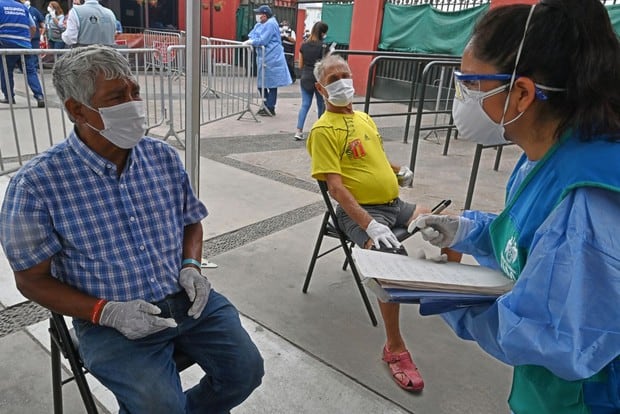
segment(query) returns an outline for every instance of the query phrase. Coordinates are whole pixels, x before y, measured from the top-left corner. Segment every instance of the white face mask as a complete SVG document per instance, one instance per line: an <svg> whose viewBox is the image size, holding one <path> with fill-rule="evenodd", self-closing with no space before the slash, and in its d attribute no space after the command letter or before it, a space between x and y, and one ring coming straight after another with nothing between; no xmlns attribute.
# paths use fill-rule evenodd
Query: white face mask
<svg viewBox="0 0 620 414"><path fill-rule="evenodd" d="M25 1L23 4L27 7L29 8L31 4L31 2L29 1Z"/></svg>
<svg viewBox="0 0 620 414"><path fill-rule="evenodd" d="M255 15L255 18L257 23L261 23L262 22L261 17L261 15Z"/></svg>
<svg viewBox="0 0 620 414"><path fill-rule="evenodd" d="M99 113L104 125L104 129L99 130L87 123L89 127L98 132L110 142L120 148L127 149L134 148L144 136L146 129L146 110L144 101L136 100L108 107L100 108L98 110L86 105L89 108Z"/></svg>
<svg viewBox="0 0 620 414"><path fill-rule="evenodd" d="M51 7L48 7L47 10L50 15L54 15L55 14L55 10Z"/></svg>
<svg viewBox="0 0 620 414"><path fill-rule="evenodd" d="M528 27L534 10L536 5L531 6L520 44L517 51L513 72L509 84L500 86L490 91L484 92L468 91L467 96L462 96L455 95L452 111L455 124L460 134L462 134L464 139L470 139L480 144L489 146L503 144L507 142L504 138L504 126L514 122L520 118L524 112L522 112L514 118L508 122L505 122L505 117L509 102L510 94L516 78L516 72ZM484 99L502 92L508 88L508 93L505 100L501 119L499 124L492 120L484 110L482 105Z"/></svg>
<svg viewBox="0 0 620 414"><path fill-rule="evenodd" d="M453 104L452 113L455 124L459 132L459 138L466 140L471 140L479 144L487 146L504 144L507 142L504 138L504 127L503 118L499 124L492 120L484 110L482 104L484 99L502 92L508 88L508 85L504 85L487 92L482 92L475 93L471 90L464 97L455 97ZM518 118L515 118L512 122Z"/></svg>
<svg viewBox="0 0 620 414"><path fill-rule="evenodd" d="M346 78L344 79L340 79L334 82L322 87L329 93L327 98L328 102L337 107L344 107L348 105L352 102L355 92L353 85L353 80L350 78Z"/></svg>

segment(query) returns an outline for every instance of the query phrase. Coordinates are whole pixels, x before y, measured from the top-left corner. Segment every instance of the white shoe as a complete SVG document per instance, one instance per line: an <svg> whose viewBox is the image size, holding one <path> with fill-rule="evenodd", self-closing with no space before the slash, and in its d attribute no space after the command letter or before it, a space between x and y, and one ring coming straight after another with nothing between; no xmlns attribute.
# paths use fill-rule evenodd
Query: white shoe
<svg viewBox="0 0 620 414"><path fill-rule="evenodd" d="M217 268L218 266L218 265L214 263L207 260L207 259L204 258L202 259L201 268Z"/></svg>
<svg viewBox="0 0 620 414"><path fill-rule="evenodd" d="M297 132L294 136L294 140L297 141L305 140L304 139L304 137L302 132Z"/></svg>

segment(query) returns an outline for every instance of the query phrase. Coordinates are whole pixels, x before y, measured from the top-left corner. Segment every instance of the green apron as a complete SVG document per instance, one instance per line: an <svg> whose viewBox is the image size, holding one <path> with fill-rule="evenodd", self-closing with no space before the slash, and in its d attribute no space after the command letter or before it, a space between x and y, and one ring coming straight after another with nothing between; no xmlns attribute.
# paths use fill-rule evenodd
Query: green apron
<svg viewBox="0 0 620 414"><path fill-rule="evenodd" d="M502 270L510 279L517 280L525 265L534 233L569 191L580 186L593 185L620 191L613 179L597 176L597 171L580 174L579 170L590 170L586 168L569 170L575 165L566 160L581 163L585 147L591 153L585 159L605 161L605 152L611 150L604 144L581 143L574 137L564 136L534 167L525 178L507 204L505 210L490 224L490 234L496 258ZM611 413L620 411L594 410L587 404L588 396L584 394L584 384L590 384L599 398L601 394L607 392L599 390L607 386L607 368L587 379L574 381L563 380L542 366L525 365L514 367L512 388L509 400L509 405L515 414L580 414ZM610 152L617 157L619 144ZM617 391L611 390L610 394L618 395ZM520 162L525 162L524 156Z"/></svg>

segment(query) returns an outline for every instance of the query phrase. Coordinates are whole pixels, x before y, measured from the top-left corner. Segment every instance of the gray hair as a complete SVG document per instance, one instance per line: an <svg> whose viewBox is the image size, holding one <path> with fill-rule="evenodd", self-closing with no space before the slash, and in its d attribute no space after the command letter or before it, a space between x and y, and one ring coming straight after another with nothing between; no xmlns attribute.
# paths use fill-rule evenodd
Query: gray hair
<svg viewBox="0 0 620 414"><path fill-rule="evenodd" d="M71 49L68 53L61 55L55 64L52 73L52 80L58 96L63 104L71 97L79 102L89 105L95 92L96 78L102 73L106 80L117 79L135 79L131 72L128 60L119 52L113 48L101 45L91 45Z"/></svg>
<svg viewBox="0 0 620 414"><path fill-rule="evenodd" d="M331 54L316 62L314 66L313 74L316 79L319 83L325 72L326 68L333 66L343 65L349 68L347 61L340 55Z"/></svg>

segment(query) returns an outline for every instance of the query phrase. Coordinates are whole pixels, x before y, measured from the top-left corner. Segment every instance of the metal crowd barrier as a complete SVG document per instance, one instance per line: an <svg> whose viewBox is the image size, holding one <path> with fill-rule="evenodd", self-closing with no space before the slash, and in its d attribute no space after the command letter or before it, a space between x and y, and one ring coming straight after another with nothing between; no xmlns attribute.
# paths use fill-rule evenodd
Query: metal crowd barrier
<svg viewBox="0 0 620 414"><path fill-rule="evenodd" d="M0 49L1 76L6 80L8 76L6 61L7 56L19 56L23 73L14 72L15 86L15 102L0 105L0 130L5 131L0 137L0 176L17 170L29 159L66 138L72 126L52 85L51 69L57 57L69 50L33 49ZM240 119L247 113L257 122L251 105L262 105L262 100L257 92L256 79L253 75L255 63L252 47L238 43L227 44L211 38L211 44L202 46L201 57L202 73L201 125L234 116ZM147 134L157 127L165 128L154 133L166 139L173 135L183 147L183 142L178 134L184 130L185 77L182 69L185 62L185 47L181 45L170 45L163 51L153 48L131 49L119 49L128 59L135 77L140 85L142 98L146 102L147 118ZM26 68L26 56L38 56L38 75L43 89L45 106L40 109L28 86ZM264 48L258 48L258 53L264 53Z"/></svg>
<svg viewBox="0 0 620 414"><path fill-rule="evenodd" d="M182 72L183 68L173 62L176 58L174 55L169 55L167 52L169 46L185 44L185 41L183 32L169 31L160 31L146 29L143 33L144 48L153 49L157 50L144 61L147 68L168 68L169 65Z"/></svg>
<svg viewBox="0 0 620 414"><path fill-rule="evenodd" d="M201 94L200 125L205 125L215 121L235 116L240 120L247 112L258 123L251 105L262 106L262 97L257 93L257 84L256 79L253 75L255 62L254 48L248 45L244 45L240 42L227 41L228 43L220 42L216 39L209 39L210 44L201 44ZM183 146L179 133L185 131L184 119L185 107L184 95L185 91L185 84L183 75L177 78L173 76L174 69L172 65L168 72L168 115L167 119L168 130L162 139L166 140L172 136ZM180 62L184 61L185 45L177 45L168 47L167 53L176 56ZM264 53L264 47L257 48L258 53Z"/></svg>
<svg viewBox="0 0 620 414"><path fill-rule="evenodd" d="M421 76L427 65L437 59L437 56L421 54L421 55L400 56L396 55L381 55L374 58L369 66L365 100L364 105L364 111L369 112L371 101L371 94L373 90L373 82L376 82L377 67L383 64L408 64L412 70L410 78L406 82L410 84L410 97L406 100L382 100L381 103L407 103L407 111L396 113L373 114L374 117L406 116L406 121L404 130L403 143L407 143L412 115L418 115L420 109L424 109L430 103L435 111L422 113L434 115L434 121L432 126L426 128L432 132L446 127L439 123L444 121L444 115L450 112L453 94L452 71L446 73L444 68L433 70L431 74L425 78ZM434 92L434 102L426 98L426 92L432 88ZM460 59L453 58L449 60L458 66Z"/></svg>
<svg viewBox="0 0 620 414"><path fill-rule="evenodd" d="M354 104L363 104L363 111L375 118L384 117L405 116L406 120L403 139L403 143L407 143L411 121L411 117L417 114L417 107L420 102L419 92L421 85L422 72L428 63L438 59L438 58L460 62L460 58L448 55L437 55L408 53L384 51L338 50L333 51L347 58L351 56L374 56L373 60L369 63L365 98L363 102L354 102ZM434 71L433 76L429 76L429 86L436 94L434 103L428 98L421 103L426 106L433 105L434 109L445 108L450 104L453 95L449 95L452 88L449 84L452 80L451 76L446 76L438 71ZM371 107L394 103L407 105L407 110L403 112L371 112ZM384 91L384 95L391 95L386 99L375 99L378 90L382 90L388 82L399 83L402 87L398 87L398 91ZM441 120L436 115L434 124L438 124ZM393 98L394 94L401 98Z"/></svg>
<svg viewBox="0 0 620 414"><path fill-rule="evenodd" d="M11 132L0 135L0 175L16 171L29 159L66 138L70 131L72 123L68 118L52 84L51 69L58 56L69 50L37 49L0 49L0 60L2 67L0 74L6 81L8 79L7 56L18 55L22 74L17 70L13 71L15 100L0 106L0 130ZM164 98L167 92L164 82L165 78L163 72L165 68L148 68L145 64L157 51L153 49L127 49L123 48L118 51L126 56L132 67L132 71L141 87L141 95L146 104L148 131L164 123L166 111ZM43 90L45 107L39 109L28 84L25 62L27 56L36 56L38 60L37 67L39 80Z"/></svg>

